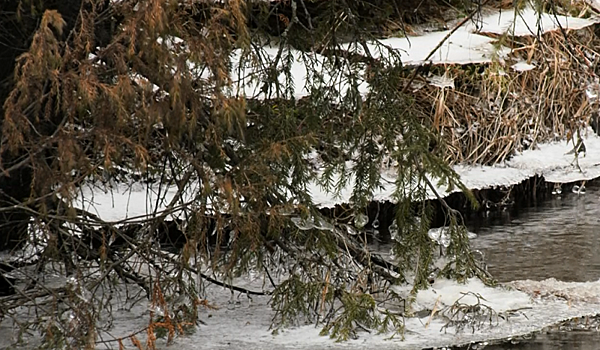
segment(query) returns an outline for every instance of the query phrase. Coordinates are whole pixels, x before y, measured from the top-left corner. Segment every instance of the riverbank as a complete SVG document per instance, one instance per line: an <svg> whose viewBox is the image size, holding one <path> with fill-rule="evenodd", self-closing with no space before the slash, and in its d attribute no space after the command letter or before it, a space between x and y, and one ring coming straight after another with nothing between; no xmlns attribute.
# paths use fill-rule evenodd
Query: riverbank
<svg viewBox="0 0 600 350"><path fill-rule="evenodd" d="M478 165L455 165L454 169L466 187L473 191L478 191L494 189L502 190L517 186L529 180L542 179L546 183L564 185L564 189L569 190L567 185L590 180L600 177L600 137L591 128L586 128L582 136L587 152L576 155L571 152L576 145L565 140L541 144L519 153L507 161L492 166ZM334 197L315 184L310 190L314 203L321 207L331 207L349 202L350 200L353 183L349 183L347 187L341 191L339 197ZM383 171L384 180L383 187L374 193L373 200L377 202L394 201L395 177L393 169L387 169ZM447 197L460 190L437 186L435 191L442 197ZM428 193L428 199L437 199L436 195L431 189Z"/></svg>
<svg viewBox="0 0 600 350"><path fill-rule="evenodd" d="M288 174L298 168L298 162L284 162L277 181L264 181L276 166L267 153L248 152L263 168L256 178L266 190L284 186L278 199L231 185L239 163L234 150L245 142L231 142L221 157L232 164L222 164L208 177L202 176L204 167L192 164L183 186L177 177L180 167L170 166L173 183L163 167L160 184L116 183L110 193L77 192L86 212L72 211L86 221L73 223L69 217L46 229L47 218L31 224L32 254L23 254L18 263L32 256L40 258L42 268L49 253L54 271L35 268L33 277L10 267L17 285L7 310L14 311L15 323L1 325L2 331L15 337L24 315L32 315L19 298L29 298L44 277L59 277L58 286L49 292L44 280L42 297L69 306L68 313L48 311L48 324L77 342L83 336L92 347L107 344L121 347L125 340L140 348L137 336L147 331L150 349L154 336L174 336L182 326L194 326L194 332L175 341L181 348L225 348L338 347L332 339L318 336L324 322L344 322L345 336L352 337L343 347L412 347L435 346L510 337L568 318L599 312L598 300L539 298L526 292L502 287L492 288L473 278L464 285L444 279L451 274L458 279L476 275L483 279L487 271L476 264L469 252L467 235L454 234L450 245L438 229L436 237L431 235L429 220L416 220L410 202L445 198L452 206L469 208L461 194L421 175L432 173L454 179L444 164L458 164L453 169L481 203L481 210L504 209L519 201L518 196L533 196L551 189L546 179L555 175L560 181L552 190L571 190L584 195L584 181L597 175L598 159L578 152L584 148L589 155L600 149L593 136L579 134L597 104L588 94L596 57L581 61L568 55L587 49L579 39L592 32L595 21L582 19L584 27L570 26L578 20L559 15L539 14L538 21L550 23L551 29L512 35L508 42L497 39L507 28L494 33L488 23L505 22L506 16L483 17L483 22L420 37L428 44L441 45L422 52L421 62L411 56L397 62L398 75L389 90L377 91L371 63L358 65L356 100L378 96L376 106L386 106L385 114L372 109L373 121L352 147L335 135L339 129L360 130L364 123L351 123L367 115L359 108L342 118L331 133L317 134L312 140L328 140L326 145L309 143L298 152L298 161L322 170L333 157L348 168L369 164L374 176L367 189L368 197L381 169L384 181L369 208L369 219L365 224L362 198L353 213L354 230L344 218L332 224L315 215L298 217L297 209L316 203L322 210L351 201L352 181L339 197L315 187L307 197L304 182L289 195ZM406 219L397 223L404 232L395 247L413 246L397 258L362 239L362 231L389 230L393 201L404 199ZM244 67L236 67L239 92L253 103L270 97L251 77L244 83ZM302 57L321 57L297 53L294 48L285 59L293 74L302 73ZM221 237L227 242L225 260L241 268L217 272ZM278 81L279 50L269 44L263 48ZM296 102L314 91L298 85L298 90L290 89L291 108L296 122ZM115 320L96 332L93 322L104 320L102 309L115 310ZM401 54L406 37L378 41ZM427 196L413 196L411 180L429 188ZM272 332L269 328L279 311L285 328ZM277 203L283 204L281 225L271 226L278 211ZM129 289L140 293L139 304L129 304ZM253 128L259 136L265 128L244 121L237 126ZM449 53L458 53L468 61L445 61ZM165 207L164 215L183 220L166 222L156 215ZM374 316L372 322L356 315L357 308ZM401 116L399 127L386 128L386 122ZM382 146L379 131L385 131L392 142ZM397 105L388 103L400 87L402 92ZM398 182L405 191L405 198L395 198ZM287 314L288 303L277 303L293 297L295 307ZM367 43L362 43L367 52L352 51L359 56L371 56ZM208 155L208 148L198 141L199 155ZM563 140L569 136L577 142L546 143L550 140ZM404 113L404 107L421 109L418 114ZM327 71L326 60L320 60L319 72ZM315 122L326 122L331 116L328 112ZM518 10L507 15L524 20ZM274 104L265 113L266 117L280 106ZM382 326L383 336L369 332ZM137 226L122 227L125 218ZM212 218L212 213L225 217L224 222ZM535 153L529 161L523 148ZM27 335L30 345L40 338ZM429 218L429 210L422 210L421 218ZM287 75L282 85L293 86ZM336 98L325 107L340 105ZM306 318L295 317L296 307ZM574 45L565 49L563 38ZM260 199L260 206L251 206L255 198ZM312 250L313 242L325 243ZM168 157L177 164L181 157ZM193 182L194 171L201 180ZM349 47L338 46L343 54ZM72 273L74 260L78 275ZM108 289L100 290L106 280Z"/></svg>
<svg viewBox="0 0 600 350"><path fill-rule="evenodd" d="M502 288L491 289L474 280L465 285L439 280L427 291L420 292L413 311L421 317L407 318L403 335L388 339L392 334L382 335L360 332L358 338L343 344L319 335L320 328L313 325L300 325L272 334L269 328L273 314L269 304L269 296L252 296L213 287L206 297L216 309L203 309L199 315L203 323L194 334L176 339L175 345L183 350L208 348L251 349L307 348L355 349L369 347L401 349L412 349L455 346L506 340L525 336L568 320L600 314L600 301L589 296L600 293L600 286L597 282L565 283L555 280L518 282L521 293ZM497 198L507 198L519 202L526 198L541 199L545 194L557 196L555 184L563 191L573 192L573 186L598 177L600 164L600 138L589 128L582 136L586 147L586 155L580 154L575 162L574 154L568 154L574 145L565 141L539 145L536 149L527 150L501 165L491 166L458 166L454 168L461 172L461 177L482 203L486 210L495 210L491 205L501 203ZM448 319L432 317L434 309L447 310L465 293L469 292L482 295L496 313L511 312L507 320L497 316L491 326L484 322L474 332L469 329L458 331L455 326L444 330ZM126 212L129 217L145 214L144 197L149 192L144 190L103 195L96 193L94 200L100 217L116 220ZM116 326L124 336L135 329L144 326L144 322L132 323L133 315L127 314ZM237 285L260 290L264 281L259 278L251 281L236 281ZM449 204L457 205L460 201L461 192L442 192ZM537 297L533 291L542 287L549 292ZM143 307L137 311L142 315L145 311ZM558 182L549 182L547 178Z"/></svg>

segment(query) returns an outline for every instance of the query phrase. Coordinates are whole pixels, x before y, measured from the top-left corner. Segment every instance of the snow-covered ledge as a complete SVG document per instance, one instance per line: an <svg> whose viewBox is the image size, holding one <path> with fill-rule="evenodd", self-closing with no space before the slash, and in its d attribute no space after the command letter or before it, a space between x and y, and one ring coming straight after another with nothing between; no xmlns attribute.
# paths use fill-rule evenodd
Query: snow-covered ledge
<svg viewBox="0 0 600 350"><path fill-rule="evenodd" d="M467 165L460 165L454 166L454 170L459 174L462 181L469 189L474 190L498 187L506 187L518 184L537 175L544 177L545 181L555 183L568 183L594 179L600 177L600 137L590 128L584 131L582 138L586 149L586 153L581 153L576 157L572 151L574 147L573 142L561 141L542 144L516 155L508 161L493 166ZM339 196L334 198L331 194L326 192L318 185L314 184L310 189L314 202L321 207L332 207L337 204L348 203L352 193L353 183L349 183L347 187L341 191ZM395 187L394 181L395 177L393 169L383 171L384 182L383 188L375 192L372 200L379 201L393 201L393 195ZM438 194L447 196L452 193L445 188L437 188ZM435 193L429 193L429 198L434 199Z"/></svg>

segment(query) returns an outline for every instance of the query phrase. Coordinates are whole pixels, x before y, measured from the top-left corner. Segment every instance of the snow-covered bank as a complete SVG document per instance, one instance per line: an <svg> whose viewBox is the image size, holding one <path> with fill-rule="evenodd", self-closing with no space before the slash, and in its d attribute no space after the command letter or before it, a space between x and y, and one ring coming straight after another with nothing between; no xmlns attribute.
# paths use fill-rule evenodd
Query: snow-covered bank
<svg viewBox="0 0 600 350"><path fill-rule="evenodd" d="M558 30L579 30L598 23L598 18L578 18L546 13L538 13L530 8L518 11L513 9L494 12L483 17L476 24L468 22L458 29L432 32L417 36L394 37L368 42L364 47L356 43L342 45L343 49L363 55L369 55L375 58L389 58L393 55L399 55L404 66L417 66L427 64L488 64L494 62L502 62L512 52L508 46L498 45L497 37L506 33L514 37L535 36ZM280 73L279 80L281 85L295 87L294 98L300 98L310 94L306 86L311 86L311 82L326 81L339 81L339 91L344 91L351 86L337 67L328 65L324 56L317 54L308 54L295 50L281 51L276 47L265 46L261 55L268 57L271 62L275 62L277 57L290 55L290 76ZM266 94L262 90L262 82L255 79L264 72L265 67L255 65L242 59L242 50L236 50L232 56L232 94L255 98L265 98ZM365 93L370 89L365 82L361 82L358 91ZM282 69L286 63L286 59L279 59L278 69ZM191 69L195 70L196 64L190 62ZM535 65L528 64L529 69L534 69ZM209 77L208 72L203 72L205 78ZM315 74L322 75L315 80Z"/></svg>
<svg viewBox="0 0 600 350"><path fill-rule="evenodd" d="M493 166L463 165L453 166L467 188L475 190L498 187L507 187L518 184L537 175L544 177L545 181L555 183L568 183L600 178L600 136L596 135L592 129L587 129L583 136L586 153L580 153L577 158L570 152L574 147L573 142L561 141L538 145L533 149L527 150L515 156L507 162ZM111 193L103 193L99 191L84 190L85 203L79 202L78 206L95 213L105 220L114 221L126 218L153 213L156 208L156 194L140 184L125 188L117 188ZM336 198L314 182L310 189L314 203L321 207L332 207L338 204L347 203L351 197L353 184L351 181ZM373 201L393 201L395 175L393 169L383 170L384 188L374 192ZM173 187L168 190L165 202L158 206L159 210L165 207L175 194L177 190ZM446 188L436 188L437 192L444 197L451 194ZM434 193L430 192L429 199L436 198Z"/></svg>
<svg viewBox="0 0 600 350"><path fill-rule="evenodd" d="M199 316L201 323L189 334L177 336L169 348L160 338L157 344L158 348L185 350L212 349L313 349L317 348L340 349L410 349L437 348L510 339L527 335L572 319L600 314L600 281L577 283L570 283L549 279L542 281L517 281L495 288L485 286L479 280L471 279L465 284L439 279L427 290L418 292L411 310L418 317L406 317L403 331L392 337L392 333L378 334L358 331L357 338L341 343L319 333L323 325L302 325L273 332L269 329L274 313L269 304L269 296L249 296L216 286L207 287L205 297L209 307L200 307ZM145 332L140 333L148 324L151 307L143 302L132 308L124 308L117 312L109 335L101 332L98 347L114 349L119 347L115 339L122 339L122 343L128 348L132 347L130 337L133 333L144 344ZM0 323L0 348L10 348L19 329L6 320ZM459 304L480 311L479 316L470 313L470 320L478 320L472 323L449 322L454 310L451 306ZM234 282L238 286L255 290L262 286L262 278L254 280L239 279ZM25 342L18 348L29 349L35 348L39 338L32 334L23 338ZM410 293L410 288L397 287L396 291L403 295ZM455 317L453 321L461 321L462 317Z"/></svg>
<svg viewBox="0 0 600 350"><path fill-rule="evenodd" d="M437 281L431 289L418 293L416 305L423 311L421 317L406 318L404 340L399 334L390 340L390 334L371 334L359 331L359 338L343 343L338 343L326 336L319 336L320 327L309 325L283 330L275 335L268 329L273 313L267 304L267 297L253 297L252 302L244 295L236 295L231 299L221 293L215 293L211 301L219 310L205 310L200 317L207 324L199 327L195 334L176 339L174 346L181 350L206 349L308 349L318 348L349 349L377 348L382 349L416 349L436 347L443 347L523 336L569 319L600 313L600 282L576 283L565 283L550 279L543 281L518 281L511 285L525 291L485 287L480 281L472 280L463 285L448 281ZM474 306L476 299L471 295L463 297L466 292L476 293L487 300L481 302L492 307L498 316L491 316L492 322L485 321L474 332L469 326L459 333L454 326L442 329L448 322L436 316L430 319L431 311L436 307L438 315L462 297L460 302Z"/></svg>
<svg viewBox="0 0 600 350"><path fill-rule="evenodd" d="M536 36L563 28L569 30L578 30L595 24L598 20L562 16L545 13L536 13L535 9L528 8L523 10L509 9L483 16L478 22L466 24L454 31L450 30L428 33L421 36L382 39L367 45L370 54L377 58L383 56L389 56L389 49L399 52L405 65L442 64L475 64L488 63L506 58L511 49L504 46L497 47L495 36L507 34L515 37ZM447 39L443 44L437 45L445 39ZM366 55L363 49L358 51Z"/></svg>
<svg viewBox="0 0 600 350"><path fill-rule="evenodd" d="M590 127L582 136L586 150L585 154L581 153L576 158L574 153L570 153L574 147L573 142L560 141L537 145L534 149L529 149L515 156L509 161L492 166L466 165L458 165L453 168L460 176L462 182L470 189L475 190L498 187L507 187L518 184L537 175L544 177L545 181L555 183L569 183L579 181L590 180L600 177L600 138ZM314 202L323 207L332 207L338 204L346 203L350 200L353 183L349 183L347 187L340 192L340 196L334 198L315 184L310 189ZM394 201L393 195L395 187L394 169L388 169L383 172L384 179L383 188L374 193L373 200L378 201ZM436 191L443 196L447 196L457 189L450 192L445 188L438 187ZM437 198L431 190L428 195L430 199Z"/></svg>

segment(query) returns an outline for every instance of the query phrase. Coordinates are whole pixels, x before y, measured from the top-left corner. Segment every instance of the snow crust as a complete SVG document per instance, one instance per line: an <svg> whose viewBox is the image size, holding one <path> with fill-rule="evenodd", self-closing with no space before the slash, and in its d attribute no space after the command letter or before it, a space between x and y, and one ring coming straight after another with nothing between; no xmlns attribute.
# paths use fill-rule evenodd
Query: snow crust
<svg viewBox="0 0 600 350"><path fill-rule="evenodd" d="M537 36L548 32L562 29L569 30L578 30L597 23L597 19L590 19L570 17L556 14L542 13L537 13L533 8L527 8L521 11L508 10L483 18L480 32L501 35L505 33L515 36Z"/></svg>
<svg viewBox="0 0 600 350"><path fill-rule="evenodd" d="M464 165L457 165L453 167L467 188L474 190L515 185L536 175L543 176L545 181L553 183L567 183L590 180L600 177L600 138L591 129L587 129L582 136L586 151L576 158L574 154L568 154L574 147L572 142L562 141L540 144L515 156L511 160L494 166ZM131 217L152 214L156 208L157 193L140 184L131 187L116 187L110 194L83 188L84 203L79 197L78 207L95 213L105 220L116 221ZM336 196L326 191L315 182L308 187L314 203L321 207L330 207L350 201L354 182L350 181L348 185ZM396 176L395 169L382 170L383 187L374 193L373 201L394 201L395 184ZM165 202L158 205L158 210L163 209L178 191L174 187L168 189ZM451 191L437 185L436 190L443 198L459 189ZM428 199L436 199L436 194L429 190ZM437 181L431 181L435 186Z"/></svg>
<svg viewBox="0 0 600 350"><path fill-rule="evenodd" d="M564 142L556 142L544 144L540 144L536 150L527 150L507 163L510 167L523 170L532 171L539 175L543 175L547 182L558 183L566 183L580 181L585 181L600 177L600 138L591 129L587 129L587 135L582 135L586 151L585 153L581 153L576 158L574 153L570 154L575 146L572 142L568 143Z"/></svg>
<svg viewBox="0 0 600 350"><path fill-rule="evenodd" d="M460 177L462 182L471 190L499 187L506 187L517 184L536 175L543 176L545 181L553 183L566 183L591 180L600 177L600 137L595 134L592 129L586 129L582 137L586 150L585 154L581 153L576 157L574 153L569 154L574 148L573 142L562 141L540 144L515 156L511 160L493 166L469 165L458 165L453 168ZM338 204L349 203L354 182L350 181L347 187L342 190L339 196L335 197L324 191L316 182L311 186L310 190L314 202L323 207L332 207ZM382 174L383 178L382 187L374 193L373 200L378 201L394 201L395 181L394 169L387 169ZM459 190L448 191L448 188L437 186L436 191L443 197ZM428 191L428 199L435 199L436 195L432 191ZM431 181L435 185L438 181Z"/></svg>
<svg viewBox="0 0 600 350"><path fill-rule="evenodd" d="M445 307L450 306L459 299L462 303L473 305L478 302L477 298L471 294L462 294L469 292L477 293L483 298L482 303L492 308L497 312L501 312L523 308L527 308L533 305L530 296L523 292L504 288L494 288L486 286L478 279L470 279L464 284L460 284L450 280L443 279L435 281L428 290L419 291L416 297L414 307L418 310L432 310L435 308L442 309ZM412 286L405 286L401 287L396 287L395 291L401 295L409 295Z"/></svg>
<svg viewBox="0 0 600 350"><path fill-rule="evenodd" d="M483 17L480 21L466 24L453 33L449 30L429 33L421 36L411 36L404 38L394 38L382 39L367 45L370 54L375 58L388 57L391 49L401 55L403 65L420 65L428 63L437 64L456 64L489 63L495 58L502 60L510 51L506 46L499 49L494 46L496 39L485 34L496 36L507 33L513 36L534 36L561 29L568 30L578 30L597 23L597 19L587 19L570 17L545 13L538 13L530 8L519 11L514 9L500 11ZM447 36L447 40L438 48L437 47ZM429 59L428 56L435 48L435 52ZM363 48L360 53L367 54Z"/></svg>
<svg viewBox="0 0 600 350"><path fill-rule="evenodd" d="M541 281L514 281L498 287L488 287L476 279L470 279L464 284L446 280L438 280L427 291L418 291L411 311L421 316L405 318L405 331L395 336L358 331L358 339L340 343L319 334L322 326L309 324L279 330L277 334L269 329L274 314L268 303L269 296L249 296L211 285L207 290L206 299L212 308L200 308L199 318L202 322L192 334L177 337L169 347L161 340L156 344L159 348L172 348L182 350L211 349L313 349L317 348L338 349L362 349L367 348L390 349L414 349L460 345L523 336L566 320L600 313L600 281L577 283L570 283L549 279ZM447 327L447 320L440 316L450 306L459 300L462 304L475 305L478 301L473 295L482 296L480 302L492 308L500 317L492 317L492 322L484 322L473 330L468 327L461 331L452 325ZM150 306L143 303L132 308L119 309L109 335L100 333L101 339L123 338L126 346L131 346L127 337L145 327L149 319ZM17 329L12 327L6 319L0 326L0 349L9 346ZM262 278L232 281L238 286L260 291ZM22 349L35 348L39 339L26 337ZM408 295L411 287L394 287L398 293ZM116 343L99 344L99 348L118 348ZM144 343L143 333L136 336Z"/></svg>
<svg viewBox="0 0 600 350"><path fill-rule="evenodd" d="M507 33L513 36L533 36L561 29L566 30L575 30L594 25L599 20L569 17L544 13L539 14L529 8L521 11L507 10L493 13L474 23L469 22L456 30L448 30L428 33L420 36L396 37L372 41L363 46L355 43L340 45L343 49L379 59L390 59L399 57L403 65L410 66L428 64L476 64L489 63L495 60L502 62L511 51L507 46L496 46L497 36ZM260 53L263 62L278 62L274 67L266 67L245 58L242 50L236 50L230 58L232 63L231 78L233 82L231 94L255 98L269 98L268 93L262 88L268 71L277 67L278 75L277 79L282 87L294 87L292 96L297 99L309 95L308 86L319 86L321 81L335 85L339 93L343 94L353 85L341 73L338 68L332 66L323 55L312 53L306 53L293 49L280 51L278 47L265 46ZM358 85L359 92L363 94L369 90L367 82L361 81ZM512 67L517 70L528 70L534 68L529 65L518 64ZM287 77L283 73L285 65L289 65L290 73ZM355 67L359 72L364 73L365 68ZM208 79L210 74L206 71L201 74ZM195 64L191 63L192 71ZM445 81L444 87L449 86Z"/></svg>
<svg viewBox="0 0 600 350"><path fill-rule="evenodd" d="M426 311L422 317L406 318L405 332L390 339L391 334L358 333L358 338L344 343L338 343L326 336L319 336L320 326L304 325L279 331L277 335L268 329L273 314L266 297L254 297L250 300L245 295L223 296L230 294L225 290L216 291L208 300L220 309L203 311L200 317L206 324L199 327L195 334L175 339L173 347L182 350L205 349L311 349L319 348L338 349L362 349L367 348L390 349L413 349L450 346L522 336L565 320L600 313L600 304L596 298L590 298L592 294L600 295L600 282L566 283L551 279L543 281L518 281L511 285L494 288L484 286L480 281L473 279L463 284L445 280L436 281L429 290L417 293L414 311ZM463 296L467 291L478 294L487 299L483 302L505 316L507 320L494 318L491 324L485 323L473 332L470 328L458 333L455 326L442 330L447 321L436 316L430 319L430 312L435 306L440 311L462 297L460 302L473 305L477 302L471 295ZM544 291L561 291L560 296L550 293L538 293ZM407 288L398 288L398 292L408 292Z"/></svg>

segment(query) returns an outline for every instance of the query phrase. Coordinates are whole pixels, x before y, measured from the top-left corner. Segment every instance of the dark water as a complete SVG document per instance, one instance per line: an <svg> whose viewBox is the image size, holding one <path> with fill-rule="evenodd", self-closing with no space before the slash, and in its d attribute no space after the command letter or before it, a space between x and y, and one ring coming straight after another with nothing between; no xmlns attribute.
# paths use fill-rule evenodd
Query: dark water
<svg viewBox="0 0 600 350"><path fill-rule="evenodd" d="M489 271L501 282L522 279L540 280L552 277L560 280L582 282L600 280L600 186L597 182L586 186L586 193L579 195L569 192L540 203L537 207L520 209L516 214L507 212L486 221L472 224L470 229L478 234L478 238L472 240L472 247L484 252Z"/></svg>
<svg viewBox="0 0 600 350"><path fill-rule="evenodd" d="M596 281L600 279L600 185L596 182L586 186L586 193L578 195L569 192L540 203L536 207L520 209L516 212L502 214L470 225L470 230L476 232L479 236L471 242L473 248L482 251L485 255L489 270L500 282L522 279L540 280L552 277L560 280L577 282ZM571 349L588 350L600 349L600 331L557 332L539 334L515 344L511 343L486 346L486 350L516 349L531 350L535 349L546 350Z"/></svg>
<svg viewBox="0 0 600 350"><path fill-rule="evenodd" d="M515 344L491 345L484 347L485 350L557 350L562 349L566 350L570 349L577 350L595 350L600 349L600 332L557 332L555 333L539 334L532 339Z"/></svg>

